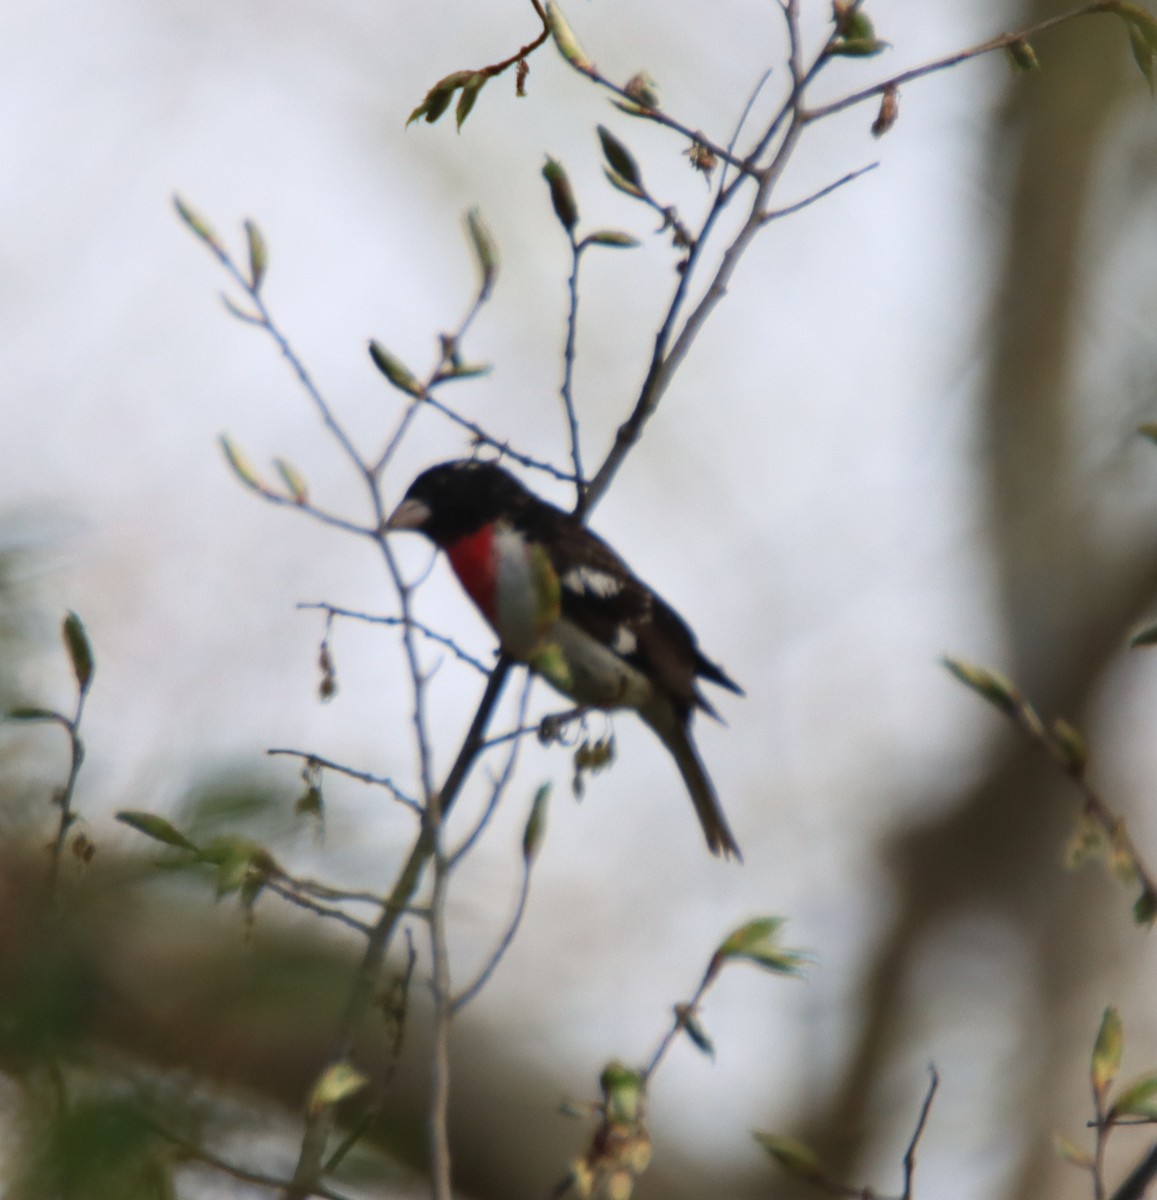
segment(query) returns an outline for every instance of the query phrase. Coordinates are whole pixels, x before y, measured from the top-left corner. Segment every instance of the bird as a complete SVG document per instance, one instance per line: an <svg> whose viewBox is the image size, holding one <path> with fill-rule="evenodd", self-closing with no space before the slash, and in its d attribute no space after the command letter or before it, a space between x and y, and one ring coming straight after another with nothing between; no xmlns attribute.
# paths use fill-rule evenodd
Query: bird
<svg viewBox="0 0 1157 1200"><path fill-rule="evenodd" d="M742 696L742 688L700 651L695 635L673 608L637 576L611 547L573 515L541 498L496 462L463 458L431 466L416 477L384 525L387 531L418 531L444 553L463 588L497 636L502 650L582 708L633 710L658 737L672 757L688 790L711 853L743 859L691 735L691 719L696 709L720 719L695 682L700 678Z"/></svg>

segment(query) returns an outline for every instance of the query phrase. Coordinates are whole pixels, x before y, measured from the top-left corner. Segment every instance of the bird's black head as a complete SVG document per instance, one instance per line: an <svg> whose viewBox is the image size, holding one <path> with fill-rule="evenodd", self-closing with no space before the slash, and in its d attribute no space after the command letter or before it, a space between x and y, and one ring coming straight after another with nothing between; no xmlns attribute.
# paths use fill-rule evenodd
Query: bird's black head
<svg viewBox="0 0 1157 1200"><path fill-rule="evenodd" d="M532 496L518 480L494 463L474 460L457 460L432 466L416 478L387 522L387 529L410 529L424 533L438 545L445 546L473 533L489 522L504 516L512 517Z"/></svg>

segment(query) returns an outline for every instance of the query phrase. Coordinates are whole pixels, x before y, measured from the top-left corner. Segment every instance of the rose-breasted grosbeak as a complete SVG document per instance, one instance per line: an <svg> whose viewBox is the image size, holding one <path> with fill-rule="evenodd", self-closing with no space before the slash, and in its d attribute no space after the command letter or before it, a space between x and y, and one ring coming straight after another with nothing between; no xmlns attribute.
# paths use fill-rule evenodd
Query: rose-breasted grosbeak
<svg viewBox="0 0 1157 1200"><path fill-rule="evenodd" d="M654 730L673 757L683 777L712 852L742 857L691 738L689 724L695 708L717 715L695 686L697 676L741 694L742 690L721 669L700 653L693 633L675 611L635 575L612 549L571 515L535 496L505 470L490 462L459 460L431 467L416 478L386 524L388 529L419 530L445 552L459 581L498 636L502 648L581 706L633 709Z"/></svg>

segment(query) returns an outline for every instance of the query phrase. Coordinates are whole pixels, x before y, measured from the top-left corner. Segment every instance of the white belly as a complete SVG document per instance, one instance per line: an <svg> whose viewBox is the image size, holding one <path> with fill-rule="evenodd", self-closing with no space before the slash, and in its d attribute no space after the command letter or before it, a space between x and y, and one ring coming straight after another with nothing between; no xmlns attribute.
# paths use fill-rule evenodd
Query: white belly
<svg viewBox="0 0 1157 1200"><path fill-rule="evenodd" d="M567 620L559 620L544 641L558 653L539 654L539 673L561 692L582 705L604 708L645 708L653 695L652 686L645 676L604 645ZM561 660L566 670L561 671L553 660Z"/></svg>

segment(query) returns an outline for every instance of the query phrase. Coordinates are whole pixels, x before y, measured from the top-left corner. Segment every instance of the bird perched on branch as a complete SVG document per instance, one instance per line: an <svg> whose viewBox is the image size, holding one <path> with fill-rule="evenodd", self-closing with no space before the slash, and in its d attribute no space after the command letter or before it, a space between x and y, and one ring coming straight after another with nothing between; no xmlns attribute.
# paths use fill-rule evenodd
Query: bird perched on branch
<svg viewBox="0 0 1157 1200"><path fill-rule="evenodd" d="M712 853L741 856L711 782L690 737L690 721L695 708L717 716L696 686L697 676L742 695L742 689L699 651L695 636L678 614L628 568L612 549L571 515L534 495L508 472L491 462L460 460L434 466L417 476L387 523L387 529L420 531L445 552L461 584L496 633L503 649L581 706L605 709L632 708L657 735L673 757L689 792Z"/></svg>

